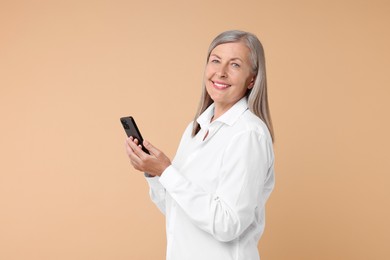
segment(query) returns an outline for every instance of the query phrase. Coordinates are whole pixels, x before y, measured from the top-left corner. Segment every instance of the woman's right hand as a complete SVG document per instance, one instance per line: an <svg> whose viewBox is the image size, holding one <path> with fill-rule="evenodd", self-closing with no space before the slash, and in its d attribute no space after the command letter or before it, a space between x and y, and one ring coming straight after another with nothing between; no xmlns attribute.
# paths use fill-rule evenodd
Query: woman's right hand
<svg viewBox="0 0 390 260"><path fill-rule="evenodd" d="M150 154L145 153L142 149L141 145L140 145L138 140L133 138L134 137L129 137L126 141L126 151L131 163L135 169L153 176L160 176L165 169L171 165L170 159L162 152L147 141L144 141L143 144L147 150L149 150Z"/></svg>

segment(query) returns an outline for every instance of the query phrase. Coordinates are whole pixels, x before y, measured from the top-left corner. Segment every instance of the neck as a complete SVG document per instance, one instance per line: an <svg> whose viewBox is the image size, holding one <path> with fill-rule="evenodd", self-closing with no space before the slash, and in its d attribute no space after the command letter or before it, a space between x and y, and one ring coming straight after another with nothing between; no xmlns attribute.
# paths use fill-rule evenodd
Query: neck
<svg viewBox="0 0 390 260"><path fill-rule="evenodd" d="M214 121L221 116L233 106L231 105L226 105L215 103L214 112L214 114L211 120L212 123Z"/></svg>

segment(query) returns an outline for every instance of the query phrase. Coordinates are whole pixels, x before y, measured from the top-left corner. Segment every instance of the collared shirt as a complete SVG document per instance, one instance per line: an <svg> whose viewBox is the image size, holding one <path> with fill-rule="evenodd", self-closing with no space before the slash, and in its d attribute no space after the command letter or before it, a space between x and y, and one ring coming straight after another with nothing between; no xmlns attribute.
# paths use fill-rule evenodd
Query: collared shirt
<svg viewBox="0 0 390 260"><path fill-rule="evenodd" d="M167 248L166 260L256 260L260 259L257 246L264 229L265 217L265 204L274 186L274 160L272 140L266 125L248 109L247 99L244 97L217 119L211 122L214 111L213 103L197 120L202 129L192 138L192 122L186 129L183 135L176 155L171 165L164 171L160 177L146 178L149 184L151 199L166 216Z"/></svg>

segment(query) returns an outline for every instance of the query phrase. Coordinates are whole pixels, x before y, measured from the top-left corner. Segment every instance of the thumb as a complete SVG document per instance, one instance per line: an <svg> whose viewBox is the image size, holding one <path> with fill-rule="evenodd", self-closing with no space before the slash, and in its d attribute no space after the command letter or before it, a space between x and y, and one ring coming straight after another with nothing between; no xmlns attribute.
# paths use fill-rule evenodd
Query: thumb
<svg viewBox="0 0 390 260"><path fill-rule="evenodd" d="M144 140L143 143L144 146L152 155L157 156L160 151L156 148L149 142L146 140Z"/></svg>

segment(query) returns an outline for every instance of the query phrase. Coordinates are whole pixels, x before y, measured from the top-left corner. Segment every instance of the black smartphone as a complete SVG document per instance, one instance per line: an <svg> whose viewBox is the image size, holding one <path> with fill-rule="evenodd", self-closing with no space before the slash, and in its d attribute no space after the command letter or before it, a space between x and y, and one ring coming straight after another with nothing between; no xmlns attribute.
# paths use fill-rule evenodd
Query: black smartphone
<svg viewBox="0 0 390 260"><path fill-rule="evenodd" d="M142 146L142 149L145 153L150 154L148 150L143 146L143 139L141 134L137 126L133 117L129 116L128 117L124 117L120 118L120 120L125 131L128 137L132 136L133 138L138 140L140 145Z"/></svg>

